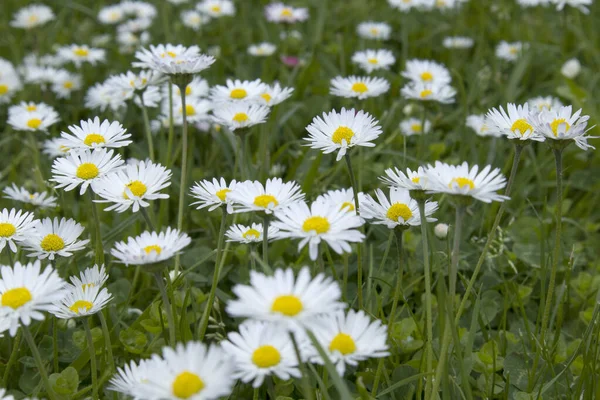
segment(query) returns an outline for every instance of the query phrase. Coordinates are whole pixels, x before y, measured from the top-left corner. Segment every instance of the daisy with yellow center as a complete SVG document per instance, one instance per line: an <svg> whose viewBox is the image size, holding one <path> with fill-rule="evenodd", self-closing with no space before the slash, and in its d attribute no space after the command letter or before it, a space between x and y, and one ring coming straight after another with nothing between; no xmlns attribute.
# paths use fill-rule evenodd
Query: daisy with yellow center
<svg viewBox="0 0 600 400"><path fill-rule="evenodd" d="M197 201L191 203L192 206L196 205L199 210L207 207L210 212L223 205L227 206L229 213L233 212L232 206L233 202L229 197L230 192L235 189L237 182L234 180L228 184L224 178L214 178L211 180L205 180L197 182L195 184L191 189L191 194Z"/></svg>
<svg viewBox="0 0 600 400"><path fill-rule="evenodd" d="M230 130L234 131L237 129L248 128L252 126L266 122L266 118L268 117L270 111L269 107L256 104L244 103L238 103L232 104L225 104L217 105L213 111L213 121L221 125L227 126Z"/></svg>
<svg viewBox="0 0 600 400"><path fill-rule="evenodd" d="M27 256L53 260L56 256L67 257L72 256L73 252L82 250L90 240L78 240L84 230L83 226L72 219L44 218L36 228L35 234L26 241L28 249L32 252Z"/></svg>
<svg viewBox="0 0 600 400"><path fill-rule="evenodd" d="M32 102L28 103L23 102L18 105L9 107L8 118L8 124L12 126L14 130L25 131L47 131L49 127L59 121L58 113L51 107L42 103L37 104Z"/></svg>
<svg viewBox="0 0 600 400"><path fill-rule="evenodd" d="M466 126L472 129L478 136L487 137L487 136L498 137L503 136L502 132L501 132L496 129L491 129L488 121L485 115L481 114L477 115L469 115L466 120Z"/></svg>
<svg viewBox="0 0 600 400"><path fill-rule="evenodd" d="M157 46L150 45L149 49L145 48L136 51L135 56L138 61L131 64L135 67L139 67L149 69L159 73L171 76L187 76L191 81L191 75L196 74L210 67L215 61L214 57L202 54L200 54L198 46L192 46L188 47L181 45L161 44Z"/></svg>
<svg viewBox="0 0 600 400"><path fill-rule="evenodd" d="M544 136L539 133L530 122L530 110L528 104L518 105L508 103L506 110L501 106L497 108L492 108L486 115L485 125L490 129L488 134L499 135L503 135L510 139L522 141L532 140L535 141L545 141Z"/></svg>
<svg viewBox="0 0 600 400"><path fill-rule="evenodd" d="M444 65L431 60L410 59L406 63L405 69L402 73L403 77L413 82L419 82L428 84L449 85L452 80L449 70Z"/></svg>
<svg viewBox="0 0 600 400"><path fill-rule="evenodd" d="M351 187L347 189L335 190L331 190L322 195L318 196L314 202L326 202L331 204L335 207L339 208L339 210L347 212L354 213L355 209L354 195Z"/></svg>
<svg viewBox="0 0 600 400"><path fill-rule="evenodd" d="M417 201L411 198L408 190L404 188L394 187L390 189L389 199L380 188L375 191L376 199L368 194L361 196L361 203L360 216L376 224L381 224L386 225L389 229L393 229L399 226L417 226L421 225L421 218ZM435 222L435 218L430 217L438 208L437 202L426 201L425 206L425 215L428 222Z"/></svg>
<svg viewBox="0 0 600 400"><path fill-rule="evenodd" d="M103 49L90 47L86 45L79 45L73 44L71 45L63 46L57 49L57 57L66 62L72 62L77 68L81 67L85 62L95 66L97 63L104 62L106 57L106 51Z"/></svg>
<svg viewBox="0 0 600 400"><path fill-rule="evenodd" d="M88 268L81 272L79 276L70 276L70 284L72 289L80 287L80 288L84 289L92 287L102 287L108 278L104 265L99 266L95 265L92 267Z"/></svg>
<svg viewBox="0 0 600 400"><path fill-rule="evenodd" d="M13 19L10 23L12 27L24 29L28 30L45 24L50 21L55 19L55 16L51 8L43 4L31 4L31 5L21 8L14 14Z"/></svg>
<svg viewBox="0 0 600 400"><path fill-rule="evenodd" d="M28 238L35 233L39 221L34 219L33 213L23 212L20 210L13 209L9 210L5 208L0 213L0 253L7 244L9 248L13 253L17 253L17 244L24 244Z"/></svg>
<svg viewBox="0 0 600 400"><path fill-rule="evenodd" d="M279 2L275 2L270 4L265 7L265 15L267 20L271 22L278 23L292 23L301 22L307 20L309 16L308 9L306 8L299 8L293 7Z"/></svg>
<svg viewBox="0 0 600 400"><path fill-rule="evenodd" d="M372 50L357 51L352 57L352 62L357 65L367 73L370 73L377 70L388 70L395 62L395 58L392 52L384 49Z"/></svg>
<svg viewBox="0 0 600 400"><path fill-rule="evenodd" d="M495 53L497 58L509 62L515 62L523 53L527 49L528 45L520 42L516 42L510 43L505 41L501 41L496 47Z"/></svg>
<svg viewBox="0 0 600 400"><path fill-rule="evenodd" d="M300 186L294 182L284 182L279 178L268 179L264 187L259 181L251 181L239 182L231 193L229 193L229 197L233 202L234 212L261 211L270 214L279 209L285 208L303 199L304 195L301 191Z"/></svg>
<svg viewBox="0 0 600 400"><path fill-rule="evenodd" d="M217 85L211 88L210 91L211 100L216 103L227 103L238 102L249 103L258 102L261 94L265 92L266 86L261 80L248 81L234 80L228 79L225 85Z"/></svg>
<svg viewBox="0 0 600 400"><path fill-rule="evenodd" d="M385 23L369 21L358 24L357 29L357 34L361 37L367 39L384 40L388 40L391 34L391 26Z"/></svg>
<svg viewBox="0 0 600 400"><path fill-rule="evenodd" d="M349 98L365 99L371 97L376 97L381 95L389 90L390 86L388 81L382 78L351 76L346 78L339 76L331 80L330 92L332 95Z"/></svg>
<svg viewBox="0 0 600 400"><path fill-rule="evenodd" d="M108 303L112 299L112 295L106 289L99 286L85 285L87 286L71 286L69 292L60 300L55 303L51 311L57 318L64 319L68 319L89 316L101 311Z"/></svg>
<svg viewBox="0 0 600 400"><path fill-rule="evenodd" d="M119 262L128 265L140 265L153 264L167 260L173 257L180 252L191 243L190 237L186 234L171 228L167 228L167 230L159 233L146 231L136 237L130 237L125 241L115 243L114 247L110 252Z"/></svg>
<svg viewBox="0 0 600 400"><path fill-rule="evenodd" d="M253 223L252 225L248 226L237 224L230 227L225 234L228 242L233 242L249 244L250 243L258 243L263 241L263 224ZM279 230L275 227L269 225L268 240L271 241L277 239Z"/></svg>
<svg viewBox="0 0 600 400"><path fill-rule="evenodd" d="M403 135L408 136L424 134L430 133L431 129L431 122L427 120L424 121L424 127L422 119L413 118L409 118L404 120L400 124L400 129Z"/></svg>
<svg viewBox="0 0 600 400"><path fill-rule="evenodd" d="M217 18L225 16L233 16L236 12L234 3L230 0L204 0L197 4L197 10L202 14L212 18Z"/></svg>
<svg viewBox="0 0 600 400"><path fill-rule="evenodd" d="M118 122L105 120L101 122L98 116L93 119L82 120L79 125L72 125L68 127L69 132L62 132L61 136L62 140L60 144L71 149L118 148L127 146L133 141L129 140L131 136L123 126Z"/></svg>
<svg viewBox="0 0 600 400"><path fill-rule="evenodd" d="M599 137L585 135L592 128L588 128L589 115L582 115L581 109L573 113L571 105L566 107L562 107L548 111L543 111L537 115L530 115L529 122L534 125L534 129L539 132L554 146L563 147L573 142L583 150L594 149L594 146L587 143L588 139L595 139Z"/></svg>
<svg viewBox="0 0 600 400"><path fill-rule="evenodd" d="M247 51L249 55L260 57L264 57L272 55L276 50L276 45L268 42L264 42L249 46Z"/></svg>
<svg viewBox="0 0 600 400"><path fill-rule="evenodd" d="M401 95L405 98L420 101L435 101L444 104L449 104L455 101L456 90L449 85L448 83L435 81L430 81L430 82L419 79L420 80L409 81L401 90Z"/></svg>

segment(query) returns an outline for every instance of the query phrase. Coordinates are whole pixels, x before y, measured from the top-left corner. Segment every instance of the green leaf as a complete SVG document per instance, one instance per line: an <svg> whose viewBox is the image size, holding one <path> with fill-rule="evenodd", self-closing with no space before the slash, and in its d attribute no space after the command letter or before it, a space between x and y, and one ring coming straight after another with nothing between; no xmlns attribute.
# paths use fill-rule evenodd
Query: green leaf
<svg viewBox="0 0 600 400"><path fill-rule="evenodd" d="M124 346L127 351L134 354L141 354L146 346L148 341L148 340L145 334L137 330L129 328L119 332L119 337L120 341Z"/></svg>
<svg viewBox="0 0 600 400"><path fill-rule="evenodd" d="M49 379L53 389L57 393L61 395L70 395L74 394L77 390L79 383L79 377L78 373L76 369L72 367L68 367L60 373L55 373L50 375Z"/></svg>

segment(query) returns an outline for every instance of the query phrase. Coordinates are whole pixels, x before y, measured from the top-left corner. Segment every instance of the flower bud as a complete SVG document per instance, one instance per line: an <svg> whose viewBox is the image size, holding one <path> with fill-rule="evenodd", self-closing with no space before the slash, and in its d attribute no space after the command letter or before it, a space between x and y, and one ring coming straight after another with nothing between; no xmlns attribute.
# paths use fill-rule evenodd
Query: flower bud
<svg viewBox="0 0 600 400"><path fill-rule="evenodd" d="M440 239L446 239L446 238L448 234L449 227L448 225L443 223L440 223L435 226L434 231L435 236Z"/></svg>
<svg viewBox="0 0 600 400"><path fill-rule="evenodd" d="M565 62L562 67L561 70L562 75L570 79L574 79L581 71L581 66L580 62L576 58L572 58Z"/></svg>

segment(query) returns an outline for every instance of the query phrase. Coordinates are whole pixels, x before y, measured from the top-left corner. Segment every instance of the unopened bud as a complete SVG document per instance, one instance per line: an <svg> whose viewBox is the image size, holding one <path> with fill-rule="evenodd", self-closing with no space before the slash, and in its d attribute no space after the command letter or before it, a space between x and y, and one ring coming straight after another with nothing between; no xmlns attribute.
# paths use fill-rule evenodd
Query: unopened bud
<svg viewBox="0 0 600 400"><path fill-rule="evenodd" d="M449 226L448 225L443 223L440 223L435 226L434 231L435 236L440 239L444 239L447 237L448 233Z"/></svg>

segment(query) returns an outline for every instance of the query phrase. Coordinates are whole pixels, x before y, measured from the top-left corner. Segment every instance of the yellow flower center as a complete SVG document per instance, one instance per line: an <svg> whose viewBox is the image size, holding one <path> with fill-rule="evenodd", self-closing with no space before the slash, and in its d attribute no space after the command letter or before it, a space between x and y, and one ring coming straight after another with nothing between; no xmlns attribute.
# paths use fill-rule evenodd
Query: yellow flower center
<svg viewBox="0 0 600 400"><path fill-rule="evenodd" d="M281 356L278 350L274 347L270 345L263 345L258 348L253 352L252 359L253 363L260 368L269 368L275 366L279 364L281 360Z"/></svg>
<svg viewBox="0 0 600 400"><path fill-rule="evenodd" d="M26 108L26 110L30 112L35 111L37 110L37 106L35 104L33 105L28 105Z"/></svg>
<svg viewBox="0 0 600 400"><path fill-rule="evenodd" d="M420 76L423 81L432 81L433 79L433 74L430 72L427 71L422 73L421 72Z"/></svg>
<svg viewBox="0 0 600 400"><path fill-rule="evenodd" d="M268 93L264 93L260 95L262 96L261 97L268 103L272 100L272 98Z"/></svg>
<svg viewBox="0 0 600 400"><path fill-rule="evenodd" d="M361 82L357 82L352 85L352 91L359 93L364 93L368 91L368 88L365 83Z"/></svg>
<svg viewBox="0 0 600 400"><path fill-rule="evenodd" d="M65 246L64 240L56 234L52 233L45 236L42 240L40 245L43 250L47 252L54 252L62 250Z"/></svg>
<svg viewBox="0 0 600 400"><path fill-rule="evenodd" d="M61 145L60 144L59 148L61 152L65 153L69 152L70 149L67 146Z"/></svg>
<svg viewBox="0 0 600 400"><path fill-rule="evenodd" d="M189 398L198 393L204 389L205 385L202 379L197 375L193 373L188 371L184 371L176 377L172 385L173 394L179 398L185 399Z"/></svg>
<svg viewBox="0 0 600 400"><path fill-rule="evenodd" d="M93 283L82 284L82 289L86 290L87 289L95 287L95 284Z"/></svg>
<svg viewBox="0 0 600 400"><path fill-rule="evenodd" d="M89 51L87 49L81 48L76 48L73 52L76 56L83 57L87 56L89 55Z"/></svg>
<svg viewBox="0 0 600 400"><path fill-rule="evenodd" d="M147 190L147 186L139 180L134 180L136 181L132 181L125 186L130 190L133 195L137 197L141 197L145 194ZM124 192L124 197L125 199L129 199L129 198L126 192Z"/></svg>
<svg viewBox="0 0 600 400"><path fill-rule="evenodd" d="M332 141L337 144L341 145L343 141L344 139L345 141L348 146L351 142L352 137L354 136L354 132L349 128L345 126L339 126L334 132L332 136Z"/></svg>
<svg viewBox="0 0 600 400"><path fill-rule="evenodd" d="M24 287L8 289L2 296L1 303L3 307L10 307L16 310L27 303L32 300L32 296L30 291Z"/></svg>
<svg viewBox="0 0 600 400"><path fill-rule="evenodd" d="M282 8L281 15L283 17L292 17L293 15L293 14L292 10L288 8L284 8L283 10Z"/></svg>
<svg viewBox="0 0 600 400"><path fill-rule="evenodd" d="M144 248L144 250L146 254L149 254L154 251L155 252L158 254L161 254L162 250L162 249L160 246L156 245L149 245Z"/></svg>
<svg viewBox="0 0 600 400"><path fill-rule="evenodd" d="M418 177L415 177L411 178L411 181L416 184L418 184L420 181L420 177L416 176Z"/></svg>
<svg viewBox="0 0 600 400"><path fill-rule="evenodd" d="M236 113L232 119L232 120L236 122L241 123L248 121L249 119L248 115L245 113Z"/></svg>
<svg viewBox="0 0 600 400"><path fill-rule="evenodd" d="M80 310L83 310L85 312L89 311L93 306L94 305L90 302L85 300L77 300L69 309L75 313L78 314L80 313Z"/></svg>
<svg viewBox="0 0 600 400"><path fill-rule="evenodd" d="M420 123L415 123L410 126L410 127L413 132L417 132L418 133L422 132L422 128Z"/></svg>
<svg viewBox="0 0 600 400"><path fill-rule="evenodd" d="M177 56L177 54L171 51L167 51L167 52L161 54L161 57L164 58L167 56L171 57L172 58L176 58Z"/></svg>
<svg viewBox="0 0 600 400"><path fill-rule="evenodd" d="M88 146L92 146L94 144L100 144L105 143L105 140L103 136L99 134L93 133L91 133L86 136L84 140L84 144Z"/></svg>
<svg viewBox="0 0 600 400"><path fill-rule="evenodd" d="M429 89L426 89L420 92L420 97L422 98L426 98L432 95L433 93L433 91Z"/></svg>
<svg viewBox="0 0 600 400"><path fill-rule="evenodd" d="M350 202L344 202L341 207L340 210L345 210L349 212L356 210L355 209L354 204L353 204Z"/></svg>
<svg viewBox="0 0 600 400"><path fill-rule="evenodd" d="M242 99L246 97L247 96L247 92L245 89L239 88L235 88L237 89L233 89L230 93L230 97L234 99Z"/></svg>
<svg viewBox="0 0 600 400"><path fill-rule="evenodd" d="M378 30L377 28L370 28L370 33L374 35L377 35L379 31Z"/></svg>
<svg viewBox="0 0 600 400"><path fill-rule="evenodd" d="M467 187L469 187L470 190L474 189L475 185L473 181L471 179L462 177L457 177L459 178L453 178L449 185L451 189L454 183L456 183L461 189Z"/></svg>
<svg viewBox="0 0 600 400"><path fill-rule="evenodd" d="M318 216L314 216L306 219L303 224L303 230L306 232L315 232L318 234L323 234L328 232L330 228L330 223L326 218Z"/></svg>
<svg viewBox="0 0 600 400"><path fill-rule="evenodd" d="M69 89L73 88L73 82L69 81L67 81L63 83L63 86L65 89Z"/></svg>
<svg viewBox="0 0 600 400"><path fill-rule="evenodd" d="M36 15L30 15L28 18L28 22L32 24L37 22L38 20L38 16Z"/></svg>
<svg viewBox="0 0 600 400"><path fill-rule="evenodd" d="M366 61L368 61L368 63L373 64L378 64L378 60L375 58L370 58Z"/></svg>
<svg viewBox="0 0 600 400"><path fill-rule="evenodd" d="M219 5L215 5L210 8L211 10L212 11L217 13L221 11L221 7Z"/></svg>
<svg viewBox="0 0 600 400"><path fill-rule="evenodd" d="M329 346L329 351L333 352L337 351L343 355L353 354L356 350L356 346L355 342L351 336L347 334L343 333L338 333L331 342Z"/></svg>
<svg viewBox="0 0 600 400"><path fill-rule="evenodd" d="M36 129L42 124L42 120L38 118L33 118L28 120L27 125L29 128Z"/></svg>
<svg viewBox="0 0 600 400"><path fill-rule="evenodd" d="M509 53L515 55L518 53L518 49L516 47L512 47L509 49Z"/></svg>
<svg viewBox="0 0 600 400"><path fill-rule="evenodd" d="M272 312L277 312L289 317L294 316L301 312L303 309L303 305L300 299L293 295L281 295L276 298L273 303L271 309Z"/></svg>
<svg viewBox="0 0 600 400"><path fill-rule="evenodd" d="M245 232L242 235L244 239L248 239L249 237L254 239L258 239L260 237L260 233L258 230L254 229L250 229Z"/></svg>
<svg viewBox="0 0 600 400"><path fill-rule="evenodd" d="M557 137L559 132L558 130L561 125L564 124L565 126L565 132L569 131L570 127L571 127L569 123L563 118L559 119L555 119L551 124L551 128L555 137Z"/></svg>
<svg viewBox="0 0 600 400"><path fill-rule="evenodd" d="M187 104L189 105L186 105L186 115L189 116L193 116L197 113L196 112L195 108L191 105ZM182 110L183 109L180 109L180 113Z"/></svg>
<svg viewBox="0 0 600 400"><path fill-rule="evenodd" d="M386 214L387 217L397 223L401 217L405 222L409 220L413 215L412 211L410 209L406 204L402 203L394 203L388 210Z"/></svg>
<svg viewBox="0 0 600 400"><path fill-rule="evenodd" d="M6 84L0 84L0 95L3 95L7 93L9 88L8 87Z"/></svg>
<svg viewBox="0 0 600 400"><path fill-rule="evenodd" d="M515 121L511 127L511 131L514 133L517 133L517 129L522 136L528 131L533 131L533 127L528 123L526 119L519 119Z"/></svg>
<svg viewBox="0 0 600 400"><path fill-rule="evenodd" d="M273 196L269 194L263 194L265 195L260 195L254 198L254 205L259 206L257 207L268 208L271 204L272 206L276 206L279 204L276 198Z"/></svg>
<svg viewBox="0 0 600 400"><path fill-rule="evenodd" d="M192 88L188 85L185 90L185 95L187 96L191 95L192 91Z"/></svg>
<svg viewBox="0 0 600 400"><path fill-rule="evenodd" d="M223 202L226 200L227 192L228 194L231 190L227 188L226 188L219 190L214 194Z"/></svg>
<svg viewBox="0 0 600 400"><path fill-rule="evenodd" d="M76 172L76 176L81 179L88 180L92 179L97 177L99 173L99 169L98 168L95 164L91 163L83 163L77 168Z"/></svg>
<svg viewBox="0 0 600 400"><path fill-rule="evenodd" d="M9 223L3 223L5 222L1 223L0 224L0 237L11 237L16 232L16 228L13 224Z"/></svg>

